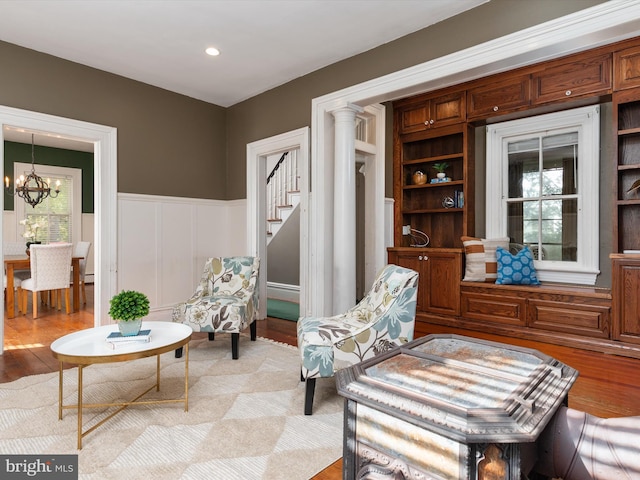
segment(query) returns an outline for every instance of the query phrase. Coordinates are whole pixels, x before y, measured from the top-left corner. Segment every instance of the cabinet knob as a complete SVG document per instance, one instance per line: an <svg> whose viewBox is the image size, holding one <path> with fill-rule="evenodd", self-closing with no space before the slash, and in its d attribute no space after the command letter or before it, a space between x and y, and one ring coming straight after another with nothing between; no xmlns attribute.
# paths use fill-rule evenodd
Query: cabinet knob
<svg viewBox="0 0 640 480"><path fill-rule="evenodd" d="M434 122L434 120L432 119L428 122L431 124L435 123Z"/></svg>
<svg viewBox="0 0 640 480"><path fill-rule="evenodd" d="M422 256L421 254L419 257L418 255L418 260L420 260L421 261L423 257Z"/></svg>
<svg viewBox="0 0 640 480"><path fill-rule="evenodd" d="M425 255L425 256L422 257L423 262L424 261L426 261L430 258L429 257Z"/></svg>
<svg viewBox="0 0 640 480"><path fill-rule="evenodd" d="M493 109L494 112L496 112L500 109L499 108L498 106L494 106Z"/></svg>
<svg viewBox="0 0 640 480"><path fill-rule="evenodd" d="M565 93L566 96L570 96L572 93L572 91L571 90L567 90Z"/></svg>
<svg viewBox="0 0 640 480"><path fill-rule="evenodd" d="M429 121L428 120L423 123L427 126L429 125Z"/></svg>

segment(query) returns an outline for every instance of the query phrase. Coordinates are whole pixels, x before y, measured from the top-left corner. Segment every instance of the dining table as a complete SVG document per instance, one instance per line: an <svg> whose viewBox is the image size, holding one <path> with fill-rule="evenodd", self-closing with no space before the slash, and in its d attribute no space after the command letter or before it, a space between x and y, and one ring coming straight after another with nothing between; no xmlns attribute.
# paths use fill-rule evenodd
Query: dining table
<svg viewBox="0 0 640 480"><path fill-rule="evenodd" d="M6 276L6 294L7 318L15 318L14 272L17 270L30 270L30 256L26 255L8 255L4 256L4 260ZM79 311L79 289L80 261L85 257L77 256L73 256L71 262L72 266L73 284L72 290L73 294L73 307L72 312Z"/></svg>

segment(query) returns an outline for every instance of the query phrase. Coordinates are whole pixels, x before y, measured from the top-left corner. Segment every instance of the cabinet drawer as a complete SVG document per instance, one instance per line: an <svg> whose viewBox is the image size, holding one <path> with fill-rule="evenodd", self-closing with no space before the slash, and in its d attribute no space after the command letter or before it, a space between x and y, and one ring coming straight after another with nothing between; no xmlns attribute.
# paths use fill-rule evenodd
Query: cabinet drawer
<svg viewBox="0 0 640 480"><path fill-rule="evenodd" d="M529 327L598 338L610 338L610 310L607 306L587 305L564 302L530 299L528 306Z"/></svg>
<svg viewBox="0 0 640 480"><path fill-rule="evenodd" d="M497 82L493 81L472 88L467 91L467 117L469 120L485 118L524 109L529 106L531 97L531 80L529 75L505 79Z"/></svg>
<svg viewBox="0 0 640 480"><path fill-rule="evenodd" d="M612 86L612 56L606 53L593 57L588 57L568 63L556 63L552 66L536 72L532 73L532 104L539 104L572 99L577 97L598 95L610 93Z"/></svg>
<svg viewBox="0 0 640 480"><path fill-rule="evenodd" d="M461 294L461 313L462 317L490 322L518 326L526 326L526 319L525 315L526 307L526 299L517 297L501 296L463 291Z"/></svg>

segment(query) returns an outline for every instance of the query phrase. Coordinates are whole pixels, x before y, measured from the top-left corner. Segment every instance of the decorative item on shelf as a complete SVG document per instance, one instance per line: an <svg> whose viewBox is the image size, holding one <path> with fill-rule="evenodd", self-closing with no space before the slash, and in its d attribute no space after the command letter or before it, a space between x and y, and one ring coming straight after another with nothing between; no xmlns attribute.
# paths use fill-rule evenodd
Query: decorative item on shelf
<svg viewBox="0 0 640 480"><path fill-rule="evenodd" d="M124 291L113 296L110 301L110 307L109 314L113 320L117 321L120 332L124 336L128 336L137 335L141 328L142 320L149 312L149 301L147 296L141 292L133 291Z"/></svg>
<svg viewBox="0 0 640 480"><path fill-rule="evenodd" d="M450 209L448 208L453 208L456 206L454 198L450 196L445 196L442 201L442 206L445 208Z"/></svg>
<svg viewBox="0 0 640 480"><path fill-rule="evenodd" d="M417 170L412 176L412 178L413 184L418 185L423 185L427 183L427 175L421 170Z"/></svg>
<svg viewBox="0 0 640 480"><path fill-rule="evenodd" d="M31 173L26 176L22 175L15 181L15 188L13 192L11 190L9 177L5 176L5 189L7 193L16 195L22 198L30 205L34 208L47 197L56 198L60 191L60 181L56 181L56 189L52 193L49 183L35 173L34 137L32 133L31 158L32 158L31 167Z"/></svg>
<svg viewBox="0 0 640 480"><path fill-rule="evenodd" d="M442 179L446 178L446 174L445 170L450 166L447 162L440 162L438 163L434 163L432 167L434 169L437 171L437 178Z"/></svg>

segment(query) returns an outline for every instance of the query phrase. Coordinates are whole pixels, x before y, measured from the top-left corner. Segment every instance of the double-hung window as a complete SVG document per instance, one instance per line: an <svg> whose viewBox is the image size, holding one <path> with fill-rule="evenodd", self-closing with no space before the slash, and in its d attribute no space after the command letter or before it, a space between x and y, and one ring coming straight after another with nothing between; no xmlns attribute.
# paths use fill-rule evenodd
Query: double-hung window
<svg viewBox="0 0 640 480"><path fill-rule="evenodd" d="M487 190L486 235L491 238L509 236L513 252L527 245L533 252L540 280L594 285L599 269L599 132L599 106L582 108L496 124L487 127Z"/></svg>
<svg viewBox="0 0 640 480"><path fill-rule="evenodd" d="M27 221L30 226L29 232L35 234L35 238L29 237L24 239L30 241L39 241L43 243L66 242L73 243L81 239L81 170L74 168L36 165L35 172L47 181L53 192L57 181L60 181L60 193L54 198L48 197L33 208L16 195L15 201L16 222ZM26 176L31 170L31 164L16 163L14 165L14 173L17 177L22 174ZM17 234L24 236L26 227L18 223ZM38 226L34 230L33 225Z"/></svg>

